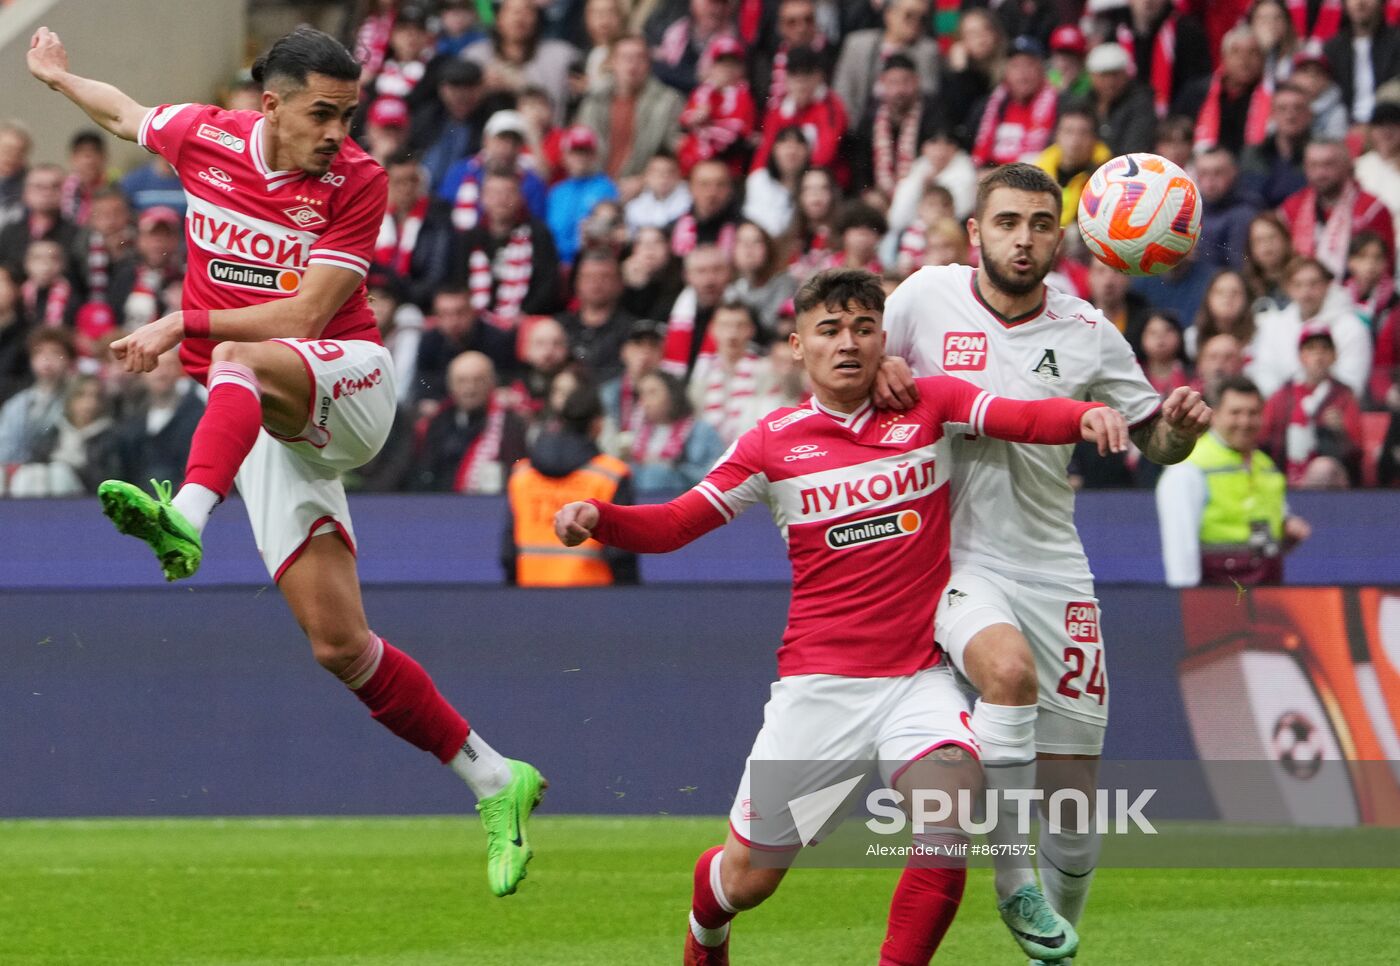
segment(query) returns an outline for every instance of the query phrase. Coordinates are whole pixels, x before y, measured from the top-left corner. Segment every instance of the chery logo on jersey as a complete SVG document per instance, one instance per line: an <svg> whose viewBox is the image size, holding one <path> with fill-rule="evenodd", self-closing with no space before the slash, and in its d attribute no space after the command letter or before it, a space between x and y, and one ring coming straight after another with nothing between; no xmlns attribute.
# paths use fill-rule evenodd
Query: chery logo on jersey
<svg viewBox="0 0 1400 966"><path fill-rule="evenodd" d="M1096 644L1100 642L1097 606L1091 601L1067 603L1065 622L1067 634L1074 642Z"/></svg>
<svg viewBox="0 0 1400 966"><path fill-rule="evenodd" d="M297 271L228 261L219 259L211 259L208 265L208 276L216 283L229 286L287 295L295 293L299 288L301 277Z"/></svg>
<svg viewBox="0 0 1400 966"><path fill-rule="evenodd" d="M921 427L921 424L906 424L900 423L890 427L880 442L884 444L896 444L908 442Z"/></svg>
<svg viewBox="0 0 1400 966"><path fill-rule="evenodd" d="M211 166L205 170L199 172L197 176L202 180L225 192L232 192L236 189L232 185L232 177L219 168Z"/></svg>
<svg viewBox="0 0 1400 966"><path fill-rule="evenodd" d="M972 332L947 332L944 337L944 351L942 367L945 371L980 371L985 369L987 358L987 337L984 333Z"/></svg>
<svg viewBox="0 0 1400 966"><path fill-rule="evenodd" d="M905 510L829 527L826 532L826 543L832 549L838 550L911 535L919 530L921 523L920 514L914 510Z"/></svg>
<svg viewBox="0 0 1400 966"><path fill-rule="evenodd" d="M242 154L246 147L246 141L231 134L211 124L205 123L200 125L196 132L197 137L211 141L232 152Z"/></svg>
<svg viewBox="0 0 1400 966"><path fill-rule="evenodd" d="M299 227L303 229L322 226L327 224L327 219L310 206L305 204L291 208L284 209L284 213Z"/></svg>
<svg viewBox="0 0 1400 966"><path fill-rule="evenodd" d="M804 444L792 447L790 454L784 457L784 462L795 462L797 461L818 458L827 455L827 451L823 450L819 450L815 444Z"/></svg>

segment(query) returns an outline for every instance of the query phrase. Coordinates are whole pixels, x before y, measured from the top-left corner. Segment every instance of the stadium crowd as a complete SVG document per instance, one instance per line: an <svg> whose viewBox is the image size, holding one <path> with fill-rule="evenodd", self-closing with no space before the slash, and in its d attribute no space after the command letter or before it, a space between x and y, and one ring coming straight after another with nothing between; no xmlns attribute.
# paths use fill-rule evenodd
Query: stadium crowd
<svg viewBox="0 0 1400 966"><path fill-rule="evenodd" d="M430 6L375 0L351 41L365 68L356 139L389 170L389 198L367 287L396 367L400 409L388 446L348 482L361 490L501 493L510 469L580 387L597 389L605 415L598 446L629 465L637 491L690 487L756 417L807 394L786 342L797 283L819 267L868 267L893 287L917 268L973 260L966 233L979 171L1017 159L1038 163L1064 187L1065 245L1051 282L1092 301L1126 336L1160 392L1248 375L1267 399L1260 439L1294 487L1400 485L1400 314L1395 251L1400 204L1400 0L1088 0L851 0L439 0ZM18 497L91 493L102 478L179 480L203 396L171 356L145 377L127 377L109 363L105 347L122 334L181 305L184 196L171 169L159 157L116 178L101 133L78 130L64 159L36 159L22 119L0 121L0 494ZM1116 154L1151 150L1183 165L1199 184L1203 237L1190 258L1166 276L1133 280L1089 258L1073 226L1079 194L1093 169ZM1132 454L1105 460L1086 450L1070 466L1082 486L1153 486L1158 468ZM228 87L226 106L260 110L260 91L244 76Z"/></svg>

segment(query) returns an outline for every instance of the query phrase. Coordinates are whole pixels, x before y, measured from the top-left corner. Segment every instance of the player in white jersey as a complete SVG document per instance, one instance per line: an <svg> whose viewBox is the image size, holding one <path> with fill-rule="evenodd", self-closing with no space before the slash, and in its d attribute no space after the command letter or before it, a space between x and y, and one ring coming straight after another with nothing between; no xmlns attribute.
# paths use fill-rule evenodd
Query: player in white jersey
<svg viewBox="0 0 1400 966"><path fill-rule="evenodd" d="M951 579L937 606L936 637L980 695L971 717L991 786L1005 789L1034 787L1035 758L1057 762L1040 768L1041 786L1093 788L1107 720L1108 687L1093 579L1073 522L1074 501L1066 470L1072 447L1024 446L976 435L953 440ZM1197 392L1181 388L1162 401L1142 373L1129 346L1115 326L1089 303L1044 285L1061 240L1061 194L1054 180L1033 165L1011 163L983 178L968 234L980 253L980 266L923 267L898 287L886 304L887 353L877 400L889 408L906 409L918 396L912 377L951 373L999 395L1025 398L1064 397L1099 400L1122 412L1132 426L1132 439L1147 458L1160 463L1181 462L1210 423L1210 411ZM1032 953L1026 916L1047 901L1071 923L1078 922L1100 846L1086 815L1053 834L1042 827L1039 855L1043 894L1036 884L1035 871L1015 848L998 858L996 884L1002 916L1023 948ZM1008 813L992 836L1000 844L1022 844Z"/></svg>

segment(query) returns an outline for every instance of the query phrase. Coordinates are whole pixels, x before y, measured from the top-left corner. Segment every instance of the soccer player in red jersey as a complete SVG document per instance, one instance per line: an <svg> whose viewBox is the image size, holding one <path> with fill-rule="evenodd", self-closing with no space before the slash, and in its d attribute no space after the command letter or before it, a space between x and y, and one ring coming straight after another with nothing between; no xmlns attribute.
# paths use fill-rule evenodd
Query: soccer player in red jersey
<svg viewBox="0 0 1400 966"><path fill-rule="evenodd" d="M696 866L686 963L727 963L728 924L738 911L755 907L775 891L786 870L782 860L753 861L754 850L790 855L805 842L791 811L772 815L752 779L754 763L811 762L782 794L784 803L832 785L831 763L878 760L883 778L906 796L937 781L940 763L975 765L977 754L963 698L932 632L935 606L949 575L947 442L950 434L981 434L1024 442L1096 441L1103 452L1125 449L1128 429L1120 414L1099 404L1060 399L1024 402L1001 398L950 376L919 380L919 404L902 413L877 413L870 397L885 352L880 279L862 270L831 269L814 275L796 295L797 329L790 342L815 387L810 405L773 411L739 439L700 484L666 505L623 507L593 501L569 503L556 516L556 533L567 546L589 539L639 552L671 551L731 520L754 502L766 501L787 539L794 580L788 623L778 655L779 676L732 809L727 842L703 853ZM913 862L905 870L895 891L880 962L886 966L927 963L952 920L961 896L966 869L950 862ZM940 829L933 846L957 838L957 829Z"/></svg>
<svg viewBox="0 0 1400 966"><path fill-rule="evenodd" d="M525 825L546 784L533 766L501 757L442 696L420 664L370 631L363 609L355 562L353 531L340 474L373 459L389 432L395 408L394 366L379 337L363 284L385 207L387 178L383 169L347 136L357 104L360 65L336 39L305 26L278 40L254 67L253 76L264 87L261 113L191 103L144 107L110 84L72 74L60 37L42 26L33 36L27 62L34 77L68 97L105 129L168 159L180 177L188 202L186 225L189 262L182 310L154 321L113 344L113 354L129 372L150 371L163 353L178 346L186 371L209 387L208 405L192 441L185 483L173 498L158 484L156 499L123 482L107 481L98 491L105 512L121 530L152 545L168 580L189 577L201 563L203 526L236 481L247 507L260 553L310 642L315 659L351 689L382 725L452 768L475 793L488 840L488 878L497 896L513 893L531 855Z"/></svg>

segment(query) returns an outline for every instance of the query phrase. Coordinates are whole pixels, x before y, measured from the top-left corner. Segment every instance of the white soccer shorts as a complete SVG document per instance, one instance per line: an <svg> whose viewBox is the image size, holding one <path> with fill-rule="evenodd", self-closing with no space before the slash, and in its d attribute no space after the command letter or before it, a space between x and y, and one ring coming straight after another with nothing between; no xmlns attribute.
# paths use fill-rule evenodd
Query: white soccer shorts
<svg viewBox="0 0 1400 966"><path fill-rule="evenodd" d="M1108 679L1097 598L1079 588L1049 583L1016 582L983 567L956 568L939 601L935 621L936 639L965 675L964 651L978 632L998 622L1018 627L1030 643L1037 671L1039 711L1036 726L1036 746L1039 753L1101 755L1108 714Z"/></svg>
<svg viewBox="0 0 1400 966"><path fill-rule="evenodd" d="M906 676L865 678L818 674L791 676L775 681L730 814L731 829L748 846L762 850L790 850L804 844L786 802L827 788L853 773L853 763L878 764L882 780L891 788L906 767L936 749L951 743L979 756L969 723L968 704L947 662ZM848 810L859 798L854 793L832 819ZM754 788L755 781L782 786Z"/></svg>
<svg viewBox="0 0 1400 966"><path fill-rule="evenodd" d="M371 461L385 442L395 415L396 393L392 355L382 346L362 340L277 340L301 357L312 383L307 425L297 437L283 440L263 428L253 448L237 474L236 483L247 509L257 545L269 573L278 581L312 536L337 531L354 553L354 533L340 473Z"/></svg>

